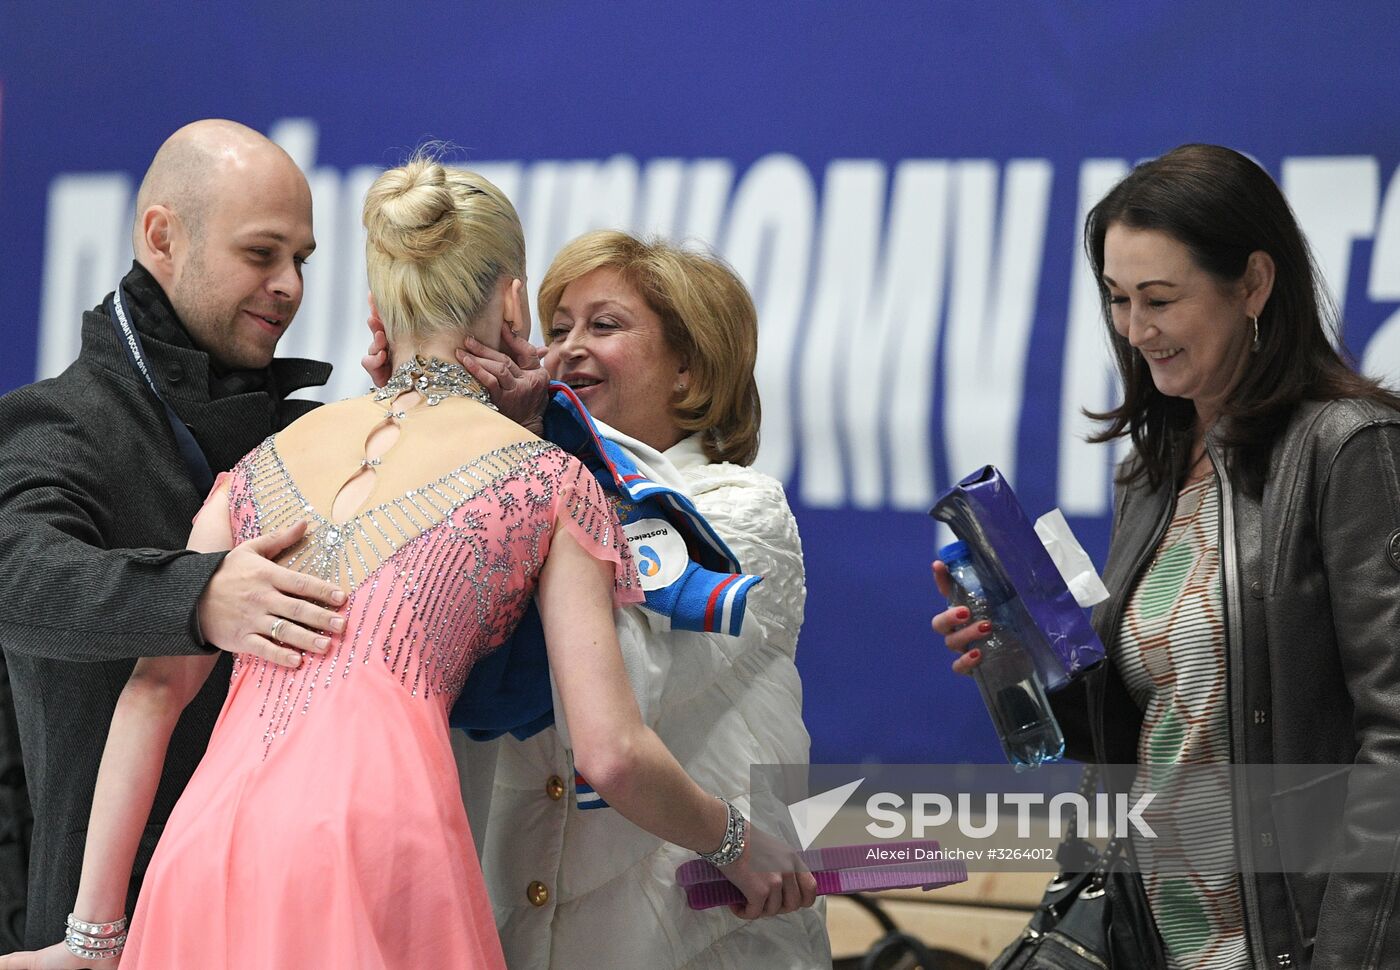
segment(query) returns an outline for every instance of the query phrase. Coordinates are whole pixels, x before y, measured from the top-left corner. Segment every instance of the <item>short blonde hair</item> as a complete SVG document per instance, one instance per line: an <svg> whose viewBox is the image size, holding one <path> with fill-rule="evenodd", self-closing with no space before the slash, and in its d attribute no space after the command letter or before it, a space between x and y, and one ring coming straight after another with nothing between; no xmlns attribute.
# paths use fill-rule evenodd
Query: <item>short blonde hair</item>
<svg viewBox="0 0 1400 970"><path fill-rule="evenodd" d="M615 269L661 319L667 344L687 365L691 379L671 407L676 425L684 431L701 433L704 452L711 461L728 461L743 465L751 464L758 452L761 406L754 371L757 348L757 315L751 296L736 272L715 254L677 247L658 238L640 239L622 231L598 230L578 237L562 248L545 274L539 293L540 320L546 331L567 285L597 269Z"/></svg>
<svg viewBox="0 0 1400 970"><path fill-rule="evenodd" d="M525 249L520 221L512 204L494 184L474 172L446 166L421 153L404 165L384 172L370 187L363 206L368 281L389 340L419 340L439 334L463 334L469 331L489 302L501 276L525 278Z"/></svg>

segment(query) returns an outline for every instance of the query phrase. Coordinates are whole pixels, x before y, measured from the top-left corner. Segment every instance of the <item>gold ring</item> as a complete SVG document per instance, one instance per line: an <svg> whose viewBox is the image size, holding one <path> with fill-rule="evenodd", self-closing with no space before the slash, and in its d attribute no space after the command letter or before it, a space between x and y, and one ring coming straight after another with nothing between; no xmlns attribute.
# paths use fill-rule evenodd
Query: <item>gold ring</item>
<svg viewBox="0 0 1400 970"><path fill-rule="evenodd" d="M282 642L279 635L282 627L286 622L285 618L279 617L272 622L270 631L272 639L277 642Z"/></svg>

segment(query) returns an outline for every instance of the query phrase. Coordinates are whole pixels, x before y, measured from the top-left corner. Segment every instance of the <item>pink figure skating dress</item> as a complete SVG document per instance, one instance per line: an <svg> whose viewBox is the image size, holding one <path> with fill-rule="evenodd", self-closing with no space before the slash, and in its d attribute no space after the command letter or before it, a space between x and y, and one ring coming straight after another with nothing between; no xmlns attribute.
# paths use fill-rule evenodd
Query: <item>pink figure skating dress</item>
<svg viewBox="0 0 1400 970"><path fill-rule="evenodd" d="M323 656L307 655L299 669L284 669L245 654L235 661L230 691L205 756L174 810L147 873L122 964L123 970L255 970L504 968L504 962L468 824L449 740L448 713L473 664L514 629L532 595L558 521L594 556L614 563L618 604L642 599L625 541L599 485L577 461L549 443L530 441L495 449L438 479L335 524L306 501L270 437L228 474L230 516L236 543L306 518L312 525L285 564L338 583L351 594L341 610L348 623Z"/></svg>

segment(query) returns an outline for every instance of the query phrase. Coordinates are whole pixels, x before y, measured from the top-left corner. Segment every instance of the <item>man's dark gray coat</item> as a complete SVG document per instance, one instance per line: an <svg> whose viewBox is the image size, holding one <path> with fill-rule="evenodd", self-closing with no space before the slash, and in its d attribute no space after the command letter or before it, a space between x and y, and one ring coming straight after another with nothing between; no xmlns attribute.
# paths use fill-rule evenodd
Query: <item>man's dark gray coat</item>
<svg viewBox="0 0 1400 970"><path fill-rule="evenodd" d="M196 604L223 556L183 551L193 517L204 499L192 483L162 408L130 364L104 311L84 313L80 356L63 374L0 397L0 643L8 663L35 821L30 854L26 947L57 942L74 901L96 775L115 703L138 657L204 653L196 622ZM137 265L122 284L162 393L189 426L214 471L226 470L267 436L314 407L313 402L284 400L289 392L325 383L330 365L293 359L276 360L266 371L222 373L191 341L155 280ZM206 746L227 689L229 669L224 659L185 712L176 730L133 876L129 907L164 823Z"/></svg>

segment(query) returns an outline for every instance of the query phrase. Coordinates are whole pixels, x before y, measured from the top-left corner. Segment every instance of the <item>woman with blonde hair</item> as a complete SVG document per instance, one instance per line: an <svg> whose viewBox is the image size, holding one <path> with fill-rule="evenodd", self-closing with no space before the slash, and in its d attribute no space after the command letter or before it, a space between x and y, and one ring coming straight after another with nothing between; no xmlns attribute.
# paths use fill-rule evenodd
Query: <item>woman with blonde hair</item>
<svg viewBox="0 0 1400 970"><path fill-rule="evenodd" d="M760 401L754 376L758 320L751 297L738 275L717 256L611 230L577 237L559 252L541 283L538 306L546 339L543 366L587 407L604 438L621 447L648 479L686 495L748 572L764 578L751 592L740 634L689 632L652 611L628 605L615 610L618 634L642 716L690 774L742 807L747 807L752 764L806 765L810 741L801 717L801 684L793 658L806 594L798 530L780 483L750 467L758 451ZM570 721L571 739L549 729L522 742L509 737L501 741L483 859L508 960L512 967L804 968L831 966L822 907L794 911L790 886L776 918L745 923L726 910L691 911L675 880L675 869L692 856L606 809L593 811L556 783L573 776L579 740ZM531 349L513 341L505 353L481 351L465 361L511 412L526 420L543 408L542 382ZM527 883L550 887L544 899L524 892ZM636 538L633 553L648 558Z"/></svg>
<svg viewBox="0 0 1400 970"><path fill-rule="evenodd" d="M553 678L573 732L575 761L618 813L657 837L706 854L745 892L749 916L782 906L790 882L808 904L816 891L811 876L756 871L744 820L735 807L700 790L641 719L624 672L611 611L642 596L627 545L599 485L578 461L496 413L478 382L449 358L468 333L490 346L504 325L525 324L523 240L516 212L496 187L480 176L419 158L378 178L364 203L369 281L386 326L393 376L376 392L318 409L260 445L217 483L191 532L190 548L215 552L303 518L311 523L305 538L283 557L288 566L339 584L350 596L314 654L288 656L289 669L242 655L207 752L172 815L150 867L128 935L122 911L129 872L172 727L213 666L213 657L140 660L116 710L99 777L80 889L64 944L0 960L0 967L115 966L123 951L129 967L500 968L504 963L464 812L448 737L447 712L474 663L511 630L533 594L541 610Z"/></svg>

